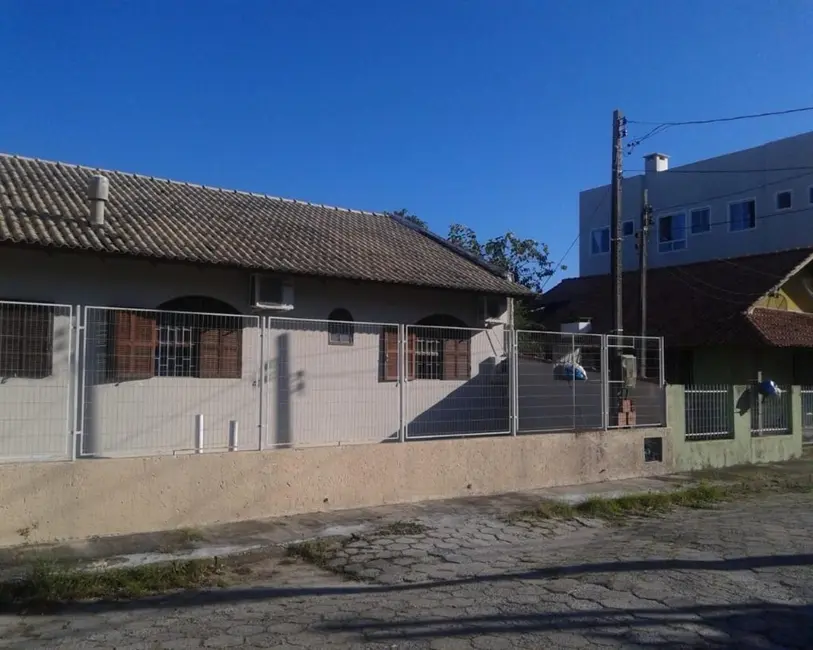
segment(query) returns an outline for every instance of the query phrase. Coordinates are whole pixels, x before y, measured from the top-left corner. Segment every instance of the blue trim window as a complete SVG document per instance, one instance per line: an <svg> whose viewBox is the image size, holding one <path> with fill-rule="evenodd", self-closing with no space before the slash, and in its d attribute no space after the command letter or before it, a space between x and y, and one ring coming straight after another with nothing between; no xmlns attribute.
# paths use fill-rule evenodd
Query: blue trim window
<svg viewBox="0 0 813 650"><path fill-rule="evenodd" d="M634 222L630 220L623 222L623 237L631 237L634 233Z"/></svg>
<svg viewBox="0 0 813 650"><path fill-rule="evenodd" d="M686 216L684 212L674 213L675 214L664 215L659 218L658 227L658 247L660 253L682 250L686 248Z"/></svg>
<svg viewBox="0 0 813 650"><path fill-rule="evenodd" d="M600 229L593 230L591 234L591 254L594 255L605 254L609 252L610 248L610 231L608 226Z"/></svg>
<svg viewBox="0 0 813 650"><path fill-rule="evenodd" d="M755 200L750 199L743 201L729 204L729 229L733 232L739 232L756 228L756 217Z"/></svg>
<svg viewBox="0 0 813 650"><path fill-rule="evenodd" d="M711 227L710 214L710 208L699 208L691 211L691 234L699 234L709 232Z"/></svg>

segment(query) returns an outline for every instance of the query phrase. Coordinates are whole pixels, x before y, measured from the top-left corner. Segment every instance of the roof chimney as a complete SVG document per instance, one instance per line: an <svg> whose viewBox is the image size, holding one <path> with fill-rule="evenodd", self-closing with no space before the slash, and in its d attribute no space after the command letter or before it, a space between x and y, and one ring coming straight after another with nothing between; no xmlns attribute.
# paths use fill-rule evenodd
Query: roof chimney
<svg viewBox="0 0 813 650"><path fill-rule="evenodd" d="M89 179L88 188L88 198L90 202L90 220L92 225L103 225L105 216L105 205L108 200L109 192L109 182L108 178L102 175L94 175Z"/></svg>
<svg viewBox="0 0 813 650"><path fill-rule="evenodd" d="M644 156L646 174L667 171L669 167L668 161L669 157L665 154L659 153L652 153Z"/></svg>

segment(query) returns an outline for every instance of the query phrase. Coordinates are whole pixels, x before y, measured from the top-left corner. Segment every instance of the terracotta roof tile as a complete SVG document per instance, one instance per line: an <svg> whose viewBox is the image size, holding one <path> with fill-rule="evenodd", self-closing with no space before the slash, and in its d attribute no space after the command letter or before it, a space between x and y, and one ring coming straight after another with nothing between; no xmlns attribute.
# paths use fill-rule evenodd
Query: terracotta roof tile
<svg viewBox="0 0 813 650"><path fill-rule="evenodd" d="M506 281L496 269L434 236L383 214L350 210L248 193L213 188L117 172L0 154L0 242L52 247L211 264L218 264L291 274L322 276L520 296L529 293L522 286ZM107 176L111 184L104 225L91 226L86 190L89 177L97 172Z"/></svg>
<svg viewBox="0 0 813 650"><path fill-rule="evenodd" d="M694 347L726 343L751 345L771 342L754 327L754 320L745 313L756 301L778 284L813 253L813 249L805 248L767 254L652 269L648 275L648 335L665 337L667 345ZM594 332L611 332L611 279L609 275L566 279L539 299L539 306L545 307L536 313L543 327L557 330L560 323L592 317ZM626 333L638 333L640 329L639 310L639 275L637 271L623 274L624 308L624 328Z"/></svg>
<svg viewBox="0 0 813 650"><path fill-rule="evenodd" d="M780 347L813 347L813 314L794 312L764 308L756 308L746 316L757 331L769 345Z"/></svg>

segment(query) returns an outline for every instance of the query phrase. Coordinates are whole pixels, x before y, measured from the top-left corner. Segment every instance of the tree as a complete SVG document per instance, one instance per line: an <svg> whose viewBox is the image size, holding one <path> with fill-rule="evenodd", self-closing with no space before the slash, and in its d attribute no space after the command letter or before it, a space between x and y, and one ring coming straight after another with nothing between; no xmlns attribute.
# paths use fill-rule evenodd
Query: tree
<svg viewBox="0 0 813 650"><path fill-rule="evenodd" d="M391 212L383 212L388 216L405 220L414 224L420 228L425 230L429 229L426 222L415 215L411 214L406 209L403 209Z"/></svg>
<svg viewBox="0 0 813 650"><path fill-rule="evenodd" d="M492 238L481 243L476 234L471 228L458 224L453 224L450 228L447 238L450 242L482 258L496 267L509 271L516 282L539 294L547 279L560 269L565 270L565 266L558 267L550 261L548 246L533 239L521 239L510 231L500 236Z"/></svg>

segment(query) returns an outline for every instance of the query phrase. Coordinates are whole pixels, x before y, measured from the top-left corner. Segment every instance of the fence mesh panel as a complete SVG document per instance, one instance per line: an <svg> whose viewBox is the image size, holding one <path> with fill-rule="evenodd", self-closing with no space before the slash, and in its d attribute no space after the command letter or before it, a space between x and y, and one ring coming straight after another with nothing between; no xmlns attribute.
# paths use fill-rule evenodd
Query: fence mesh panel
<svg viewBox="0 0 813 650"><path fill-rule="evenodd" d="M733 411L734 405L731 387L723 385L687 385L684 389L686 432L686 440L702 440L734 438L733 419Z"/></svg>
<svg viewBox="0 0 813 650"><path fill-rule="evenodd" d="M802 430L803 440L805 444L809 444L813 443L813 386L801 386L801 393L802 419Z"/></svg>
<svg viewBox="0 0 813 650"><path fill-rule="evenodd" d="M268 318L264 343L265 369L265 442L268 447L350 444L379 442L398 439L400 426L399 408L400 390L398 375L399 327L395 325L341 321Z"/></svg>
<svg viewBox="0 0 813 650"><path fill-rule="evenodd" d="M791 392L789 386L779 386L780 392L777 396L763 396L760 392L758 383L754 383L750 388L751 406L751 432L754 437L773 435L786 435L791 433Z"/></svg>
<svg viewBox="0 0 813 650"><path fill-rule="evenodd" d="M506 332L502 326L485 329L435 326L409 325L404 330L406 339L403 346L406 352L404 409L407 439L509 433L510 424L509 365Z"/></svg>
<svg viewBox="0 0 813 650"><path fill-rule="evenodd" d="M666 402L664 381L663 340L656 337L624 336L607 335L608 378L608 424L610 428L630 426L664 426L666 421ZM633 387L626 387L622 377L621 360L623 356L633 358L635 381Z"/></svg>
<svg viewBox="0 0 813 650"><path fill-rule="evenodd" d="M13 302L0 302L0 460L28 460L64 459L70 457L73 377L71 370L73 309L66 305Z"/></svg>
<svg viewBox="0 0 813 650"><path fill-rule="evenodd" d="M259 445L259 428L260 325L258 317L194 312L86 307L85 312L85 345L82 359L81 454L89 456L118 456L197 452L233 449L257 449Z"/></svg>
<svg viewBox="0 0 813 650"><path fill-rule="evenodd" d="M603 337L599 335L527 331L517 331L517 352L518 432L524 433L602 428L604 420L603 359Z"/></svg>

